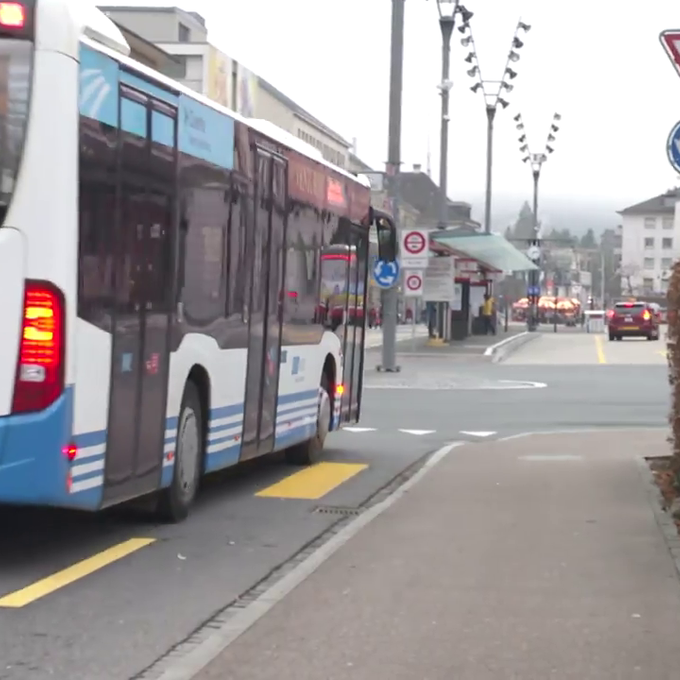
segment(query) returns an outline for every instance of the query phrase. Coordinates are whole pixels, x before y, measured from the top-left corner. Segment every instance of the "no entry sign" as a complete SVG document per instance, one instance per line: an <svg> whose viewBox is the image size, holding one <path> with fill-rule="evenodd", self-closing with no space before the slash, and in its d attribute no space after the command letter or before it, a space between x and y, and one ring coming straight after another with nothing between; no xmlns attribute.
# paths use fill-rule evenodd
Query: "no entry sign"
<svg viewBox="0 0 680 680"><path fill-rule="evenodd" d="M405 273L404 284L404 293L405 297L421 297L423 289L423 273L420 271L409 271Z"/></svg>
<svg viewBox="0 0 680 680"><path fill-rule="evenodd" d="M426 230L405 230L401 232L401 260L403 268L420 269L427 267L429 256L429 232Z"/></svg>

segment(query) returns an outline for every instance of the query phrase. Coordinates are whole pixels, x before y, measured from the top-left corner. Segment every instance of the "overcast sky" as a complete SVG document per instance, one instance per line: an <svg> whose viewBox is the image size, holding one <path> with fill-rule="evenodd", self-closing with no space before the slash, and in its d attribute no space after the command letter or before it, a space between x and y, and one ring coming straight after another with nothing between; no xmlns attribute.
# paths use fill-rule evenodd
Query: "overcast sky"
<svg viewBox="0 0 680 680"><path fill-rule="evenodd" d="M609 0L466 0L467 8L475 13L472 25L484 79L500 80L514 29L519 17L532 26L515 69L518 73L513 92L505 96L512 106L497 116L494 182L499 194L530 197L531 173L522 162L512 116L522 112L532 152L542 152L553 112L563 115L554 152L544 168L542 191L544 196L621 202L620 208L659 193L676 184L677 177L665 158L665 142L671 127L680 117L680 81L657 40L660 30L680 26L676 3L669 0L647 0L643 3ZM178 6L200 12L207 20L210 40L221 50L271 82L349 140L357 137L359 157L382 169L387 148L390 0L343 0L342 4L312 0L177 0ZM406 0L406 24L403 103L402 160L406 169L417 163L426 164L429 144L434 178L439 177L439 98L436 87L440 79L441 42L435 0ZM472 94L460 32L455 32L452 54L452 73L449 192L453 199L484 191L485 119L482 96ZM127 0L118 4L168 5L172 2Z"/></svg>

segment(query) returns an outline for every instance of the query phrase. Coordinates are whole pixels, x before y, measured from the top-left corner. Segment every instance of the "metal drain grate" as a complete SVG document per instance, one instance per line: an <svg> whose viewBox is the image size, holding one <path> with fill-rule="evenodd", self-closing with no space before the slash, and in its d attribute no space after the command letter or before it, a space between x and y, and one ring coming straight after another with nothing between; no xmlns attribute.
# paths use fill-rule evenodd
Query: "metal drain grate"
<svg viewBox="0 0 680 680"><path fill-rule="evenodd" d="M313 512L324 514L330 514L348 516L356 516L360 515L364 511L361 509L338 506L317 506Z"/></svg>

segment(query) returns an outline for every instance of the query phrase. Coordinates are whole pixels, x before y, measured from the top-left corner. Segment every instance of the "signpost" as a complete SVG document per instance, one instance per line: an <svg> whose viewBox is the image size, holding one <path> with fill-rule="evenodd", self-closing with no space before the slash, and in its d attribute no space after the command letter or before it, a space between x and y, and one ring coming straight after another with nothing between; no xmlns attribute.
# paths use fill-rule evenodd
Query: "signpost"
<svg viewBox="0 0 680 680"><path fill-rule="evenodd" d="M422 271L410 271L405 274L404 297L422 297L423 289L423 275Z"/></svg>
<svg viewBox="0 0 680 680"><path fill-rule="evenodd" d="M672 128L667 141L667 156L670 164L677 173L680 173L680 121Z"/></svg>
<svg viewBox="0 0 680 680"><path fill-rule="evenodd" d="M406 271L404 279L404 296L414 298L411 317L411 339L412 351L416 351L416 312L417 306L415 303L415 298L422 298L423 288L423 271Z"/></svg>
<svg viewBox="0 0 680 680"><path fill-rule="evenodd" d="M401 234L400 253L402 266L406 269L423 269L427 267L430 259L429 242L429 231L425 230L403 230Z"/></svg>
<svg viewBox="0 0 680 680"><path fill-rule="evenodd" d="M450 304L454 297L455 258L451 257L437 257L431 259L429 264L424 273L423 282L423 298L428 302L443 302Z"/></svg>
<svg viewBox="0 0 680 680"><path fill-rule="evenodd" d="M393 287L398 281L400 269L398 262L388 262L381 260L376 260L372 274L374 280L379 287L383 289L388 289Z"/></svg>

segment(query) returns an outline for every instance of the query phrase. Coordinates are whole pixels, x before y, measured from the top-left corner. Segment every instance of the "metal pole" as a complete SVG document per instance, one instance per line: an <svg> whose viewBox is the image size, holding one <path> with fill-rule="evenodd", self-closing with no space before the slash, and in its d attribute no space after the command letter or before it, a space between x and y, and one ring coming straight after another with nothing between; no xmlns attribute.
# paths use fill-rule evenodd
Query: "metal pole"
<svg viewBox="0 0 680 680"><path fill-rule="evenodd" d="M533 219L534 223L533 226L535 242L538 243L539 235L538 206L538 190L540 175L540 166L533 169ZM538 311L537 302L534 297L531 307L531 317L530 330L536 330L538 326ZM540 286L540 270L531 272L532 285L534 288Z"/></svg>
<svg viewBox="0 0 680 680"><path fill-rule="evenodd" d="M405 0L392 0L390 71L388 157L387 166L388 184L387 188L396 228L399 230L399 178L401 159L401 127L403 75L404 24L405 10ZM382 291L383 331L382 364L378 369L387 372L399 372L400 368L396 363L396 345L398 297L397 284L392 288Z"/></svg>
<svg viewBox="0 0 680 680"><path fill-rule="evenodd" d="M485 208L485 231L487 234L491 232L491 216L492 194L492 180L493 158L493 139L494 121L497 107L488 105L486 106L487 124L487 148L486 171L486 185Z"/></svg>
<svg viewBox="0 0 680 680"><path fill-rule="evenodd" d="M454 27L455 11L449 16L440 16L440 25L442 36L442 70L441 93L442 100L441 107L440 156L440 211L438 228L444 230L448 223L448 198L447 194L448 174L448 131L449 127L450 55L451 38ZM440 339L448 339L448 303L440 302L437 306L438 313L437 326L438 334Z"/></svg>

